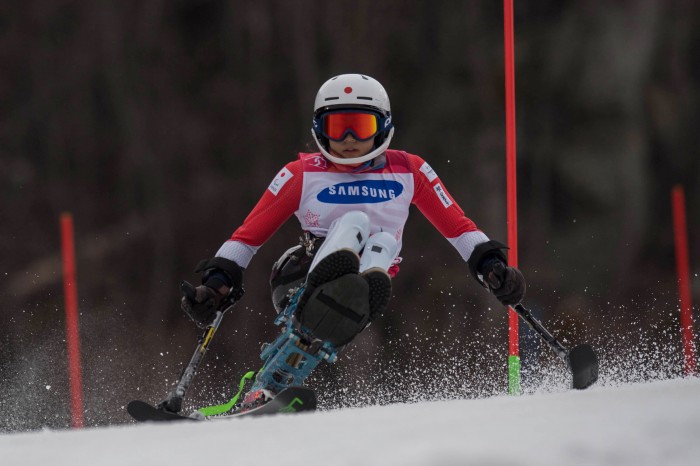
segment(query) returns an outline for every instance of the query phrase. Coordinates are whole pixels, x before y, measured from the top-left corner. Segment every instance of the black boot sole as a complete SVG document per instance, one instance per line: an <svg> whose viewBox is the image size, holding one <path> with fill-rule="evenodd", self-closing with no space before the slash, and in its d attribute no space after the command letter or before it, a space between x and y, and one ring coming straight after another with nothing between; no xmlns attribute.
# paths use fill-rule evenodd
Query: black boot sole
<svg viewBox="0 0 700 466"><path fill-rule="evenodd" d="M371 269L360 274L367 282L369 286L369 296L370 322L373 321L385 311L391 296L392 285L390 276L382 269Z"/></svg>
<svg viewBox="0 0 700 466"><path fill-rule="evenodd" d="M297 311L302 309L315 289L320 285L331 281L351 273L358 273L360 260L359 255L355 252L349 249L341 249L330 254L319 262L309 274L307 278L304 292L300 298L297 307Z"/></svg>

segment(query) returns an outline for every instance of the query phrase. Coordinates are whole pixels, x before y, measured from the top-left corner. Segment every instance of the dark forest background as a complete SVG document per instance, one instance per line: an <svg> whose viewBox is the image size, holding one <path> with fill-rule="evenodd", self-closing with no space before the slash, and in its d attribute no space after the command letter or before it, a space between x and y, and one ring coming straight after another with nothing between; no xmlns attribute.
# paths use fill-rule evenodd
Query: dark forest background
<svg viewBox="0 0 700 466"><path fill-rule="evenodd" d="M321 83L338 73L361 72L377 78L389 91L396 129L392 147L419 154L430 162L464 210L491 238L506 240L503 14L501 1L252 1L179 0L117 1L32 0L0 3L0 404L4 415L0 431L69 425L58 218L69 211L75 219L86 414L89 425L128 421L122 406L136 396L156 402L164 396L193 351L198 332L179 310L179 281L197 279L192 271L198 260L211 257L247 214L279 169L300 151L315 150L310 134L313 99ZM700 4L693 1L515 1L515 21L520 265L530 285L526 302L566 343L593 342L603 355L603 382L680 374L678 309L670 202L670 187L682 183L686 191L694 303L699 302L700 169ZM431 399L443 396L483 396L506 391L507 322L505 310L473 281L455 249L415 210L405 230L402 268L388 314L366 331L336 365L321 367L309 383L318 390L323 406ZM191 407L227 399L243 371L259 367L259 345L277 335L267 282L272 262L300 236L293 218L257 254L245 275L247 295L224 322L191 392ZM563 370L537 340L523 333L523 387L536 388Z"/></svg>

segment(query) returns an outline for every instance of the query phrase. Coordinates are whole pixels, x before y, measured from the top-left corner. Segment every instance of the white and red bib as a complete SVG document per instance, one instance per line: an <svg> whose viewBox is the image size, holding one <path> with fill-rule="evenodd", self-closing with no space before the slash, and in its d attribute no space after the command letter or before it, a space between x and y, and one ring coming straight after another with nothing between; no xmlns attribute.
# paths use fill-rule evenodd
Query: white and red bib
<svg viewBox="0 0 700 466"><path fill-rule="evenodd" d="M415 204L426 217L457 249L466 262L475 245L489 240L463 212L449 194L432 168L418 156L397 150L388 150L385 155L386 162L381 169L356 173L349 167L339 167L329 162L319 153L302 153L297 160L286 165L276 176L258 203L243 223L217 253L245 267L260 246L294 213L297 217L303 230L322 237L326 235L331 224L335 219L352 210L361 210L370 217L371 233L388 232L396 238L400 251L404 226L408 217L410 204Z"/></svg>

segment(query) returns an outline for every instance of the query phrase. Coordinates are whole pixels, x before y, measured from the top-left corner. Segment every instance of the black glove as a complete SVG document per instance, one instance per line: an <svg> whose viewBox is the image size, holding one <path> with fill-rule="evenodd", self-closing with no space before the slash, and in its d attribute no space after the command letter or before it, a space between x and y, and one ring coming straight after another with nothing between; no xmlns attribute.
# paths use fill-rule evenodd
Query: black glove
<svg viewBox="0 0 700 466"><path fill-rule="evenodd" d="M225 296L212 288L202 285L195 287L184 280L181 284L181 290L183 294L181 301L181 309L196 323L198 327L205 328L213 322L219 305Z"/></svg>
<svg viewBox="0 0 700 466"><path fill-rule="evenodd" d="M524 297L526 289L526 285L524 277L520 271L516 268L507 266L502 260L493 257L485 261L481 268L483 279L489 289L502 304L507 305L514 305L520 303Z"/></svg>
<svg viewBox="0 0 700 466"><path fill-rule="evenodd" d="M231 303L239 300L244 294L242 279L243 268L239 266L233 261L219 257L201 261L194 271L202 274L202 285L195 287L184 280L181 285L183 296L181 302L181 308L200 328L204 328L213 321L224 300Z"/></svg>
<svg viewBox="0 0 700 466"><path fill-rule="evenodd" d="M526 289L526 285L524 277L518 269L507 265L507 258L503 250L508 249L504 244L492 240L476 246L468 261L469 268L473 276L494 295L503 305L515 305L523 300Z"/></svg>

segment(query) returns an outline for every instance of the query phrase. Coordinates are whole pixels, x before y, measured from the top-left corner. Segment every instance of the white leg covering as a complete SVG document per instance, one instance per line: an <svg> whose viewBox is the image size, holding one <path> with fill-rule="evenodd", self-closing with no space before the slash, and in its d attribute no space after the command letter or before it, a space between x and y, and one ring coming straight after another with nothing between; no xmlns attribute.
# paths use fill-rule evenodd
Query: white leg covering
<svg viewBox="0 0 700 466"><path fill-rule="evenodd" d="M338 218L332 223L325 240L317 252L311 265L309 271L313 270L316 265L325 257L334 252L343 249L350 249L359 254L367 241L369 234L369 219L367 215L360 211L351 211Z"/></svg>
<svg viewBox="0 0 700 466"><path fill-rule="evenodd" d="M368 240L362 253L359 271L361 273L372 268L380 268L387 272L396 257L398 246L396 239L390 234L386 232L381 232L372 235Z"/></svg>

